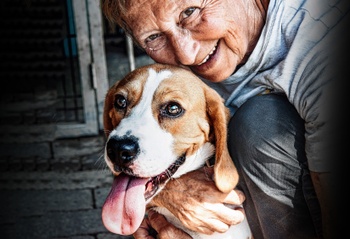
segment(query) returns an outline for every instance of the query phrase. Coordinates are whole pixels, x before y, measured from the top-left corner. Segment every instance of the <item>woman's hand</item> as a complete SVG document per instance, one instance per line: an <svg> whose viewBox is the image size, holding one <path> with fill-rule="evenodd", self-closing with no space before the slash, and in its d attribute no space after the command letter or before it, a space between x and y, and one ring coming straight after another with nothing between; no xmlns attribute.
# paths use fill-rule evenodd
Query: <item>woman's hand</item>
<svg viewBox="0 0 350 239"><path fill-rule="evenodd" d="M141 225L133 235L135 239L187 239L191 239L191 237L183 231L177 228L166 220L164 216L150 209L148 212L148 216L144 218L143 223L142 221Z"/></svg>
<svg viewBox="0 0 350 239"><path fill-rule="evenodd" d="M244 194L238 190L234 190L229 193L223 193L217 189L213 180L212 181L213 169L208 167L205 167L186 174L176 179L171 180L166 186L152 201L152 206L160 206L165 207L171 212L188 228L195 231L207 234L211 234L214 232L226 232L230 226L242 222L245 216L244 214L244 210L240 207L233 209L235 205L240 205L244 202L245 198ZM155 230L159 232L159 230L151 225ZM226 204L231 204L230 207L224 205Z"/></svg>

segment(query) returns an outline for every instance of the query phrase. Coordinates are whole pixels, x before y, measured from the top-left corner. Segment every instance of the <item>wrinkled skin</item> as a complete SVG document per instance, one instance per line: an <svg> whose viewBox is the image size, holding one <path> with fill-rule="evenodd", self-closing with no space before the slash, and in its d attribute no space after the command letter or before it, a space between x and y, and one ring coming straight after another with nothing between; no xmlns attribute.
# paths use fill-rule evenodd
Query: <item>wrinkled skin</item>
<svg viewBox="0 0 350 239"><path fill-rule="evenodd" d="M244 63L254 48L258 39L265 21L267 5L267 0L260 1L256 0L198 0L176 1L150 0L148 1L140 0L133 1L127 10L127 16L125 20L134 38L140 46L144 48L148 55L157 62L162 63L166 63L183 67L188 67L197 74L213 82L219 82L225 79L234 72L239 65ZM209 55L211 57L203 64L198 66ZM216 49L215 54L210 54L215 47Z"/></svg>

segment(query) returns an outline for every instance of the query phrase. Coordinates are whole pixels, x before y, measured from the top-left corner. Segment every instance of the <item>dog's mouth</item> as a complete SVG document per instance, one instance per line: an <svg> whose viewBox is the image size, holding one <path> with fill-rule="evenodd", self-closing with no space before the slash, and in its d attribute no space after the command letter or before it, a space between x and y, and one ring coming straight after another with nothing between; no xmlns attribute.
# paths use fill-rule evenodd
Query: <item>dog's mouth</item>
<svg viewBox="0 0 350 239"><path fill-rule="evenodd" d="M128 235L134 233L141 223L144 217L147 202L157 193L176 172L181 165L185 162L186 157L184 155L180 157L173 163L162 173L151 178L136 177L135 175L125 172L118 175L114 179L112 187L106 199L102 209L102 220L107 229L117 234Z"/></svg>
<svg viewBox="0 0 350 239"><path fill-rule="evenodd" d="M145 186L145 192L144 196L146 201L150 199L158 190L160 186L164 185L175 173L178 169L185 161L185 157L184 155L179 158L168 168L162 173L154 177L150 178L147 182Z"/></svg>

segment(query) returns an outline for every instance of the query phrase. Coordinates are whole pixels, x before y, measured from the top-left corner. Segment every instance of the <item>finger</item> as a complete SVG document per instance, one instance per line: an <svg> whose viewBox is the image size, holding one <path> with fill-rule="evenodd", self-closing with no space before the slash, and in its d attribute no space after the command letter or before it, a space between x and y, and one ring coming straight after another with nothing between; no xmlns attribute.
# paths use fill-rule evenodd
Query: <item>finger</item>
<svg viewBox="0 0 350 239"><path fill-rule="evenodd" d="M208 235L214 234L212 233L216 232L216 230L212 228L210 230L208 227L204 226L200 226L196 227L196 231L195 229L196 232Z"/></svg>
<svg viewBox="0 0 350 239"><path fill-rule="evenodd" d="M235 189L228 194L224 200L224 203L236 205L242 205L245 200L245 196L243 192L239 190Z"/></svg>
<svg viewBox="0 0 350 239"><path fill-rule="evenodd" d="M207 218L206 223L208 223L206 227L204 226L202 226L198 227L197 231L198 231L205 234L210 235L214 233L214 232L218 232L223 233L227 231L231 225L227 224L226 223L216 219L208 219Z"/></svg>
<svg viewBox="0 0 350 239"><path fill-rule="evenodd" d="M160 231L165 227L169 225L167 224L170 224L165 218L164 216L160 214L153 210L149 210L148 213L149 222L151 227L155 229L158 233Z"/></svg>
<svg viewBox="0 0 350 239"><path fill-rule="evenodd" d="M173 226L170 226L172 227L168 227L165 231L164 229L160 231L157 237L157 239L193 239L188 234L181 230Z"/></svg>
<svg viewBox="0 0 350 239"><path fill-rule="evenodd" d="M216 205L211 205L211 210L215 211L216 213L216 218L212 218L213 222L209 224L207 224L209 229L214 229L215 227L215 231L220 231L225 230L225 226L220 223L223 223L229 226L238 224L244 220L245 216L244 211L242 207L239 207L235 209L232 209L228 207L223 204L214 204ZM213 228L210 227L212 226Z"/></svg>
<svg viewBox="0 0 350 239"><path fill-rule="evenodd" d="M191 238L188 234L181 230L176 227L167 221L165 217L162 215L158 213L153 210L149 210L148 215L149 220L151 227L155 229L158 233L157 238L160 239L191 239Z"/></svg>
<svg viewBox="0 0 350 239"><path fill-rule="evenodd" d="M201 217L195 217L190 221L183 221L183 223L186 227L198 232L206 234L211 234L214 232L225 232L231 225L235 225L240 223L244 220L245 216L243 208L232 209L220 203L212 204L207 203L205 206L205 210L197 210L197 214Z"/></svg>
<svg viewBox="0 0 350 239"><path fill-rule="evenodd" d="M197 226L191 229L195 231L204 234L210 235L215 232L219 232L222 233L227 231L231 225L235 225L243 221L244 219L244 214L240 211L234 210L227 208L222 212L218 212L222 210L216 209L218 210L214 213L219 213L222 215L217 215L212 217L208 217L203 221L196 221L197 225ZM226 206L220 205L224 208Z"/></svg>
<svg viewBox="0 0 350 239"><path fill-rule="evenodd" d="M145 218L142 222L140 226L133 235L134 238L137 239L154 239L157 237L155 236L154 236L150 233L154 230L150 227L148 218Z"/></svg>

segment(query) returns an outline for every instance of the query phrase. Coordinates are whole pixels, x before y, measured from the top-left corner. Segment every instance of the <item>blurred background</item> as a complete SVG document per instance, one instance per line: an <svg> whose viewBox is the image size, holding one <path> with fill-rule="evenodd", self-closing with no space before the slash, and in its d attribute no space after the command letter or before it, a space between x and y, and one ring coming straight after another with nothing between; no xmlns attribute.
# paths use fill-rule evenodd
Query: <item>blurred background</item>
<svg viewBox="0 0 350 239"><path fill-rule="evenodd" d="M33 239L50 238L61 239L65 238L80 239L116 239L133 238L129 236L120 236L108 232L103 225L101 219L101 208L110 188L113 177L104 163L103 154L105 140L102 122L102 116L104 97L109 87L134 68L154 62L143 51L133 45L121 29L110 27L101 13L99 0L1 0L0 5L0 77L1 81L0 126L0 226L0 238Z"/></svg>

